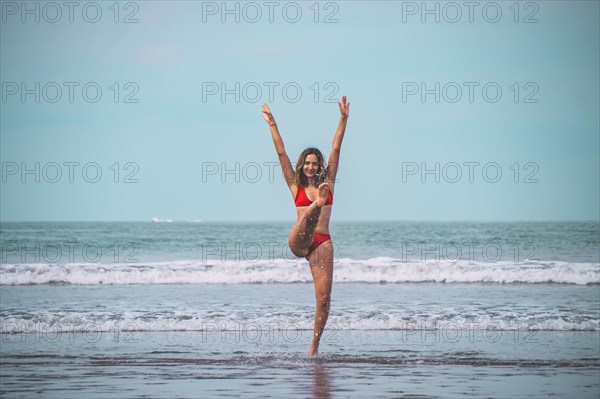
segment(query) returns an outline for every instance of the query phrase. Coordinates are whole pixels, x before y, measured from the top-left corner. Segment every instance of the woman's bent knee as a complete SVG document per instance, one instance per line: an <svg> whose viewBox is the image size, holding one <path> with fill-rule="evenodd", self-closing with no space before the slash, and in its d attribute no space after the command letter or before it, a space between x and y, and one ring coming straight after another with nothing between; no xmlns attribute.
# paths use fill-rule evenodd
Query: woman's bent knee
<svg viewBox="0 0 600 399"><path fill-rule="evenodd" d="M307 248L302 248L290 242L288 242L288 244L292 253L296 256L302 258L307 256L309 251Z"/></svg>

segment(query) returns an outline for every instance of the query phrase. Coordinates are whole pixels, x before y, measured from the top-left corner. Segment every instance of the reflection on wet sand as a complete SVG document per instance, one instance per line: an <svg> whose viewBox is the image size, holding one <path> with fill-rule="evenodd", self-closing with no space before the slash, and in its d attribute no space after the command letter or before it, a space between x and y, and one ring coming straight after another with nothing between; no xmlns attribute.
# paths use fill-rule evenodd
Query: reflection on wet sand
<svg viewBox="0 0 600 399"><path fill-rule="evenodd" d="M319 399L327 399L331 398L331 374L325 361L321 359L317 359L313 367L312 372L313 381L312 388L312 397Z"/></svg>

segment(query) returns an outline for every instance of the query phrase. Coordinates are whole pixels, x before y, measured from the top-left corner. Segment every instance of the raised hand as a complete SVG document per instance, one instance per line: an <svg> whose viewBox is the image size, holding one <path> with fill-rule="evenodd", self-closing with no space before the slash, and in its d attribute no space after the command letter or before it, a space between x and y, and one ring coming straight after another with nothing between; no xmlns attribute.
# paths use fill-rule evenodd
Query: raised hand
<svg viewBox="0 0 600 399"><path fill-rule="evenodd" d="M349 110L350 102L346 103L346 96L343 96L341 102L338 102L342 118L348 118L349 114Z"/></svg>
<svg viewBox="0 0 600 399"><path fill-rule="evenodd" d="M262 106L262 111L263 117L267 122L269 125L273 125L275 124L275 120L267 104L265 102Z"/></svg>

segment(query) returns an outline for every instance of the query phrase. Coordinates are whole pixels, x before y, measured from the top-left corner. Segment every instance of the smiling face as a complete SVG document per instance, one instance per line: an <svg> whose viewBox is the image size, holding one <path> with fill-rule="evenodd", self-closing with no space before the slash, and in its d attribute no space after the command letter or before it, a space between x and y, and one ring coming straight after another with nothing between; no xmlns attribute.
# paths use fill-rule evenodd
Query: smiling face
<svg viewBox="0 0 600 399"><path fill-rule="evenodd" d="M309 180L309 181L313 179L320 169L320 165L318 157L314 154L308 154L305 158L303 166L303 171L305 175Z"/></svg>
<svg viewBox="0 0 600 399"><path fill-rule="evenodd" d="M304 150L300 155L296 164L295 170L296 180L296 184L306 187L311 184L317 186L326 179L326 166L323 159L322 153L317 148L309 147Z"/></svg>

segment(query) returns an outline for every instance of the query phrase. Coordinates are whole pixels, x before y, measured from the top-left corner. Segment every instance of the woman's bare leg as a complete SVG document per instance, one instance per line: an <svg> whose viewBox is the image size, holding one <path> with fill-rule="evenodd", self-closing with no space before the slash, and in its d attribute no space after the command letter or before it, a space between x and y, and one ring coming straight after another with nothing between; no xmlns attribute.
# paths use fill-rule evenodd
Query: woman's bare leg
<svg viewBox="0 0 600 399"><path fill-rule="evenodd" d="M310 254L309 259L310 266L314 281L315 289L316 307L314 323L314 333L308 354L315 357L318 353L319 344L329 315L333 275L333 246L330 240L322 244Z"/></svg>
<svg viewBox="0 0 600 399"><path fill-rule="evenodd" d="M329 192L329 185L326 183L322 183L319 187L317 200L309 206L303 215L292 229L288 239L288 244L293 254L299 257L305 257L308 255L308 251L313 239L314 230L319 220L321 208L325 203Z"/></svg>

